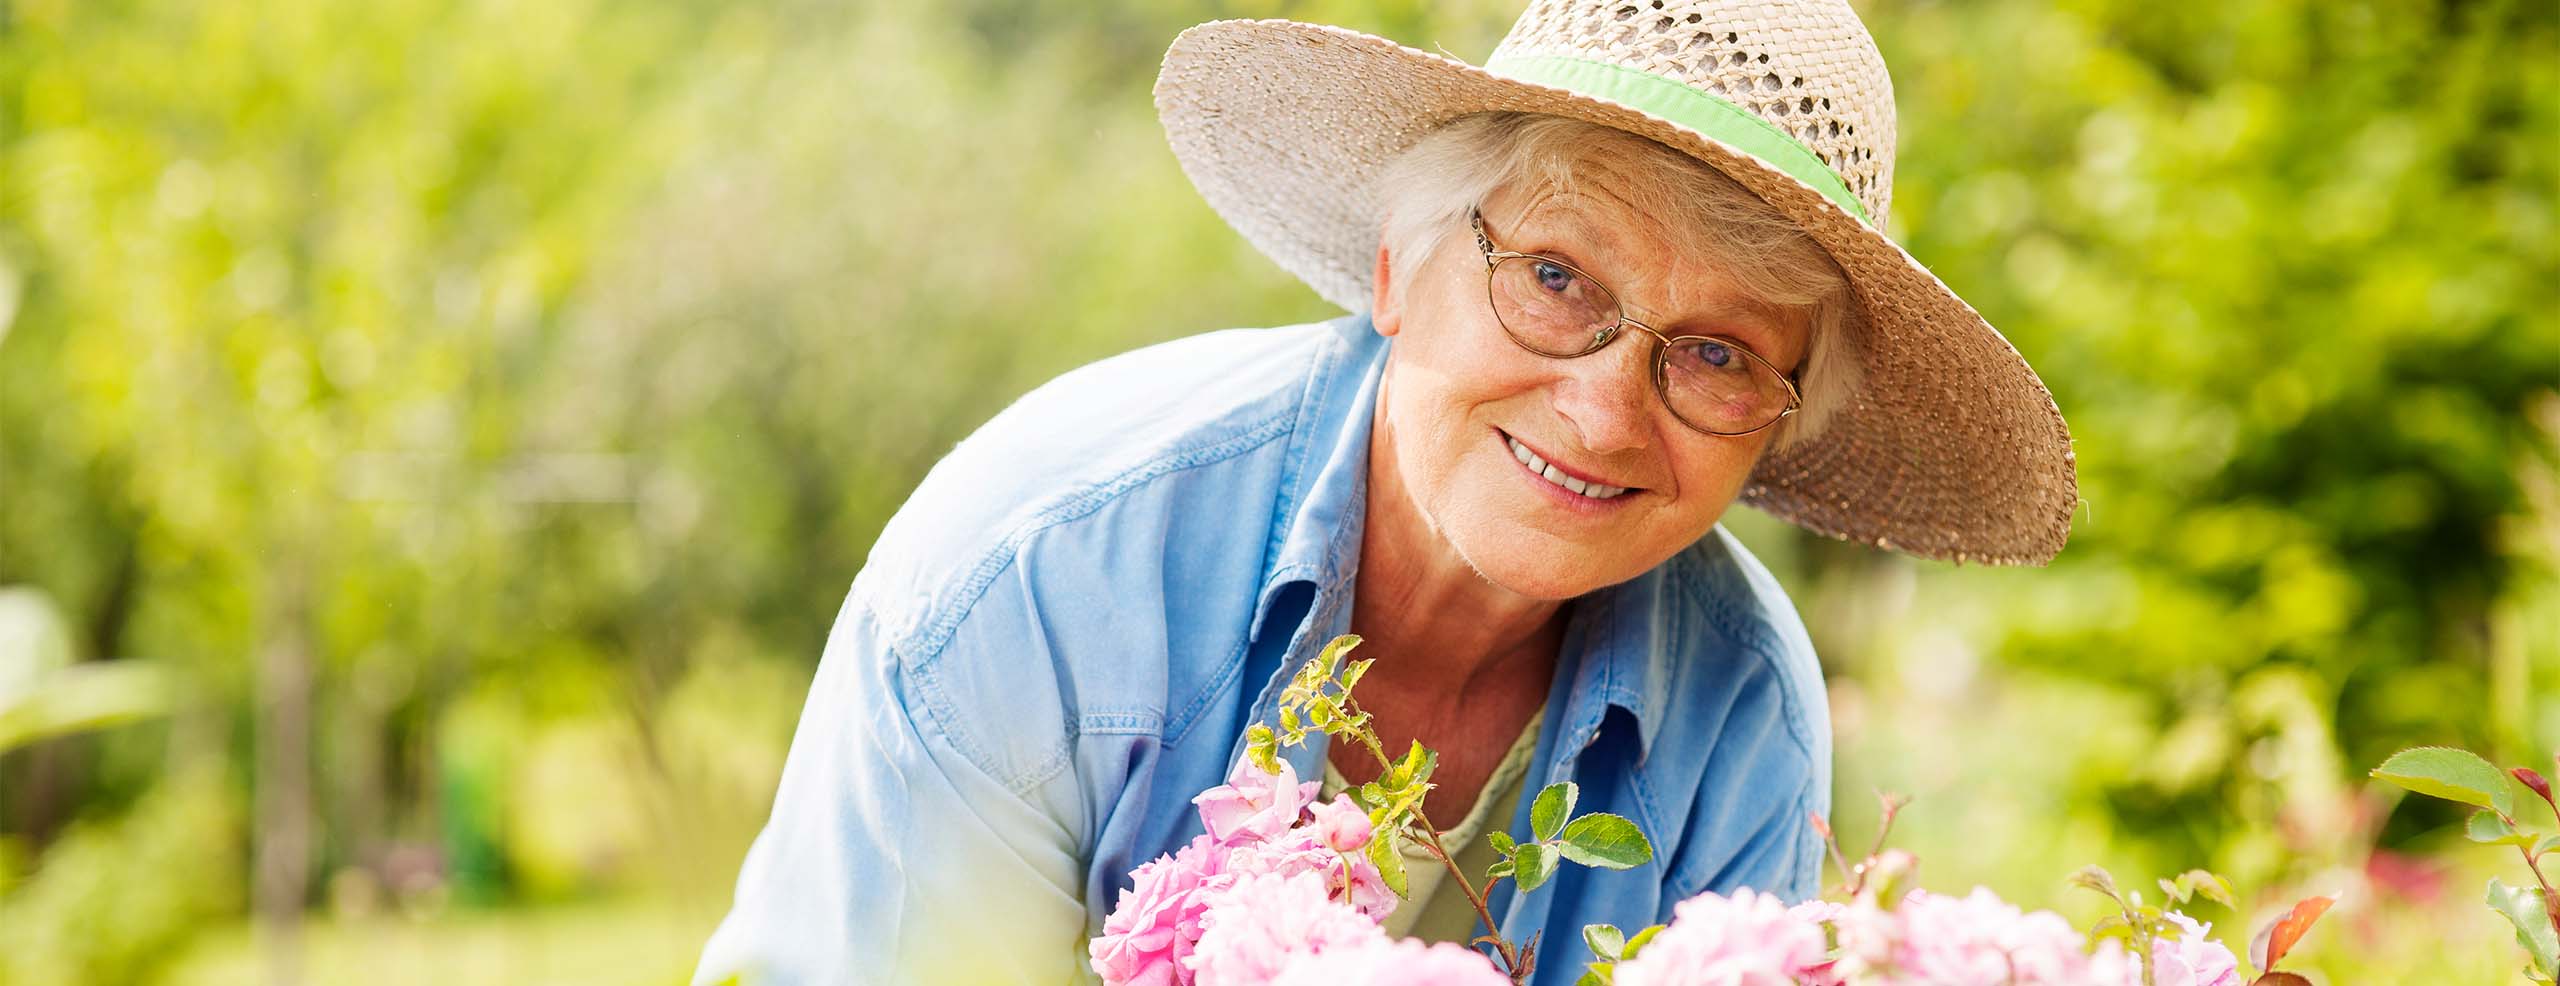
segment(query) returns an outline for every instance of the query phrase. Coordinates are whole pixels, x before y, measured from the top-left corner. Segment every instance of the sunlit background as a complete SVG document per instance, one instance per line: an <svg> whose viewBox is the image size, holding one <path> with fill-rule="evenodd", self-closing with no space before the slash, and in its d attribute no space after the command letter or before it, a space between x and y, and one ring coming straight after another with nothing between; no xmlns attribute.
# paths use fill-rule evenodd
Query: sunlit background
<svg viewBox="0 0 2560 986"><path fill-rule="evenodd" d="M876 532L935 458L1018 393L1072 366L1155 340L1333 313L1222 225L1177 172L1147 95L1162 48L1192 22L1273 14L1352 26L1481 61L1518 9L1512 0L1317 2L222 0L0 0L0 983L678 983L688 971L768 804L825 630ZM2363 772L2403 745L2446 742L2546 768L2560 733L2560 15L2549 3L2401 0L1866 0L1859 4L1896 74L1902 150L1890 229L2015 341L2051 385L2076 437L2084 499L2070 547L2049 570L1960 569L1818 540L1745 510L1729 522L1789 586L1826 660L1838 733L1840 828L1863 843L1878 787L1917 796L1895 835L1939 890L1975 885L2085 920L2100 902L2063 878L2096 861L2132 885L2206 865L2242 887L2244 908L2199 910L2237 951L2268 911L2312 890L2346 897L2296 954L2320 983L2517 983L2522 952L2480 899L2488 875L2521 876L2512 853L2461 841L2458 811L2377 790Z"/></svg>

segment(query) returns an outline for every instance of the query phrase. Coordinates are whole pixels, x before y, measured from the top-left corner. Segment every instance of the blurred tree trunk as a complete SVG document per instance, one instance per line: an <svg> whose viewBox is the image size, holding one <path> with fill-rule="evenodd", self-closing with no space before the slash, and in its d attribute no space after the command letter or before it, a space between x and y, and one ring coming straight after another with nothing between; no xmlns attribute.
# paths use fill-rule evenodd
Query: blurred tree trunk
<svg viewBox="0 0 2560 986"><path fill-rule="evenodd" d="M294 986L301 981L301 923L311 859L311 706L312 666L305 581L297 558L283 562L274 579L271 616L258 659L257 771L254 904L271 986Z"/></svg>

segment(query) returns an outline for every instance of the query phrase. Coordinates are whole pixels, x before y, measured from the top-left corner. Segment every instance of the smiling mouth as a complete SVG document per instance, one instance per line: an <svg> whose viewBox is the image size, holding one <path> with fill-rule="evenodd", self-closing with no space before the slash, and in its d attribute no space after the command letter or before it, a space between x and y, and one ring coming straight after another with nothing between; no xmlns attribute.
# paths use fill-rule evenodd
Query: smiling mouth
<svg viewBox="0 0 2560 986"><path fill-rule="evenodd" d="M1583 498L1596 501L1612 500L1630 492L1629 488L1586 482L1565 473L1538 455L1516 439L1504 433L1503 438L1512 456L1533 474L1562 490Z"/></svg>

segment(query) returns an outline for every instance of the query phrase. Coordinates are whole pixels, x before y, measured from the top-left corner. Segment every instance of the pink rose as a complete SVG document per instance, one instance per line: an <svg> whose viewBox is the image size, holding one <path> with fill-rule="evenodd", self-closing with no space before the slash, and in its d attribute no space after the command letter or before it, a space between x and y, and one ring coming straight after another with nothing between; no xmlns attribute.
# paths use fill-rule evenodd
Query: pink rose
<svg viewBox="0 0 2560 986"><path fill-rule="evenodd" d="M1132 873L1134 886L1122 891L1116 907L1106 919L1103 933L1088 944L1090 965L1108 986L1162 986L1193 981L1184 962L1201 934L1200 922L1206 906L1200 891L1220 878L1226 854L1202 835L1178 852L1140 865Z"/></svg>
<svg viewBox="0 0 2560 986"><path fill-rule="evenodd" d="M1345 856L1322 844L1310 828L1301 826L1266 841L1224 848L1223 872L1238 875L1275 874L1284 875L1313 874L1321 877L1334 897L1375 920L1382 921L1401 900L1386 887L1374 864L1364 855Z"/></svg>
<svg viewBox="0 0 2560 986"><path fill-rule="evenodd" d="M1333 900L1323 878L1315 873L1239 875L1230 886L1200 895L1207 907L1201 918L1201 936L1186 963L1197 975L1198 986L1261 986L1282 981L1278 978L1295 958L1386 940L1377 923L1346 904Z"/></svg>
<svg viewBox="0 0 2560 986"><path fill-rule="evenodd" d="M1361 851L1373 838L1373 826L1367 814L1346 794L1337 794L1332 802L1313 804L1314 828L1320 840L1331 849L1346 854Z"/></svg>
<svg viewBox="0 0 2560 986"><path fill-rule="evenodd" d="M1742 888L1730 898L1708 892L1675 905L1673 920L1634 958L1616 966L1614 980L1620 986L1794 986L1805 971L1825 961L1825 937L1818 923L1793 913L1779 898Z"/></svg>
<svg viewBox="0 0 2560 986"><path fill-rule="evenodd" d="M1343 901L1373 920L1382 922L1403 901L1385 883L1375 865L1364 855L1346 856L1348 870L1347 887L1342 896Z"/></svg>
<svg viewBox="0 0 2560 986"><path fill-rule="evenodd" d="M1281 759L1278 774L1263 771L1248 758L1240 760L1231 771L1227 783L1210 789L1193 798L1210 838L1222 843L1271 840L1298 822L1302 812L1315 798L1321 785L1314 781L1299 783L1291 763Z"/></svg>
<svg viewBox="0 0 2560 986"><path fill-rule="evenodd" d="M1169 986L1194 982L1189 959L1206 933L1210 903L1245 882L1304 878L1330 901L1374 927L1400 902L1365 856L1343 856L1317 840L1310 827L1283 830L1276 838L1239 845L1223 844L1204 834L1176 853L1142 864L1132 872L1133 887L1123 890L1100 935L1087 944L1091 966L1108 986Z"/></svg>
<svg viewBox="0 0 2560 986"><path fill-rule="evenodd" d="M2240 986L2241 980L2235 956L2228 948L2209 937L2210 925L2196 922L2181 913L2172 911L2165 914L2166 919L2180 927L2183 933L2175 937L2162 936L2155 939L2152 955L2155 986Z"/></svg>
<svg viewBox="0 0 2560 986"><path fill-rule="evenodd" d="M2089 957L2082 951L2083 939L2064 919L2050 911L2024 912L1982 887L1962 899L1915 890L1890 912L1863 898L1840 913L1834 922L1843 954L1834 972L1848 982L1892 986L1961 982L1997 982L2022 986L2083 986L2093 980Z"/></svg>
<svg viewBox="0 0 2560 986"><path fill-rule="evenodd" d="M1479 953L1451 943L1426 944L1412 938L1394 942L1379 941L1295 957L1276 978L1276 982L1316 984L1323 986L1508 986L1510 980Z"/></svg>

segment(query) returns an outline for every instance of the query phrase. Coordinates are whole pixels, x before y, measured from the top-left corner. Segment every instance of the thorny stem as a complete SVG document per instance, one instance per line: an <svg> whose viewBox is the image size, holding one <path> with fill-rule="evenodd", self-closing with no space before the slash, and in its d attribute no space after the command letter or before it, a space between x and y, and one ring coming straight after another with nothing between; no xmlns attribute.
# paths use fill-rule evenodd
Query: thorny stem
<svg viewBox="0 0 2560 986"><path fill-rule="evenodd" d="M2553 926L2555 934L2560 934L2560 895L2555 895L2552 887L2539 867L2539 855L2527 846L2518 846L2519 852L2523 854L2529 870L2534 875L2541 890L2541 898L2547 918Z"/></svg>
<svg viewBox="0 0 2560 986"><path fill-rule="evenodd" d="M1484 893L1477 890L1440 841L1440 832L1417 803L1413 808L1414 818L1421 825L1425 838L1422 843L1425 849L1446 868L1465 894L1494 940L1494 946L1516 985L1525 979L1517 951L1497 933ZM1378 762L1382 770L1393 770L1393 765L1371 729L1353 729L1353 734ZM1343 699L1345 711L1356 718L1359 711L1346 694Z"/></svg>
<svg viewBox="0 0 2560 986"><path fill-rule="evenodd" d="M1836 835L1822 815L1817 812L1808 812L1809 818L1823 842L1833 863L1841 875L1841 886L1846 893L1854 894L1857 888L1853 884L1856 878L1840 848Z"/></svg>
<svg viewBox="0 0 2560 986"><path fill-rule="evenodd" d="M1834 865L1842 875L1842 886L1847 893L1854 895L1860 888L1860 879L1858 874L1852 870L1835 841L1825 840Z"/></svg>
<svg viewBox="0 0 2560 986"><path fill-rule="evenodd" d="M1908 803L1908 798L1878 793L1882 807L1880 822L1868 855L1871 860L1881 853L1900 809Z"/></svg>

